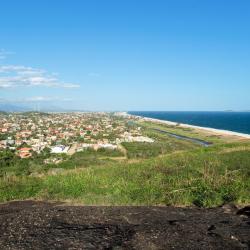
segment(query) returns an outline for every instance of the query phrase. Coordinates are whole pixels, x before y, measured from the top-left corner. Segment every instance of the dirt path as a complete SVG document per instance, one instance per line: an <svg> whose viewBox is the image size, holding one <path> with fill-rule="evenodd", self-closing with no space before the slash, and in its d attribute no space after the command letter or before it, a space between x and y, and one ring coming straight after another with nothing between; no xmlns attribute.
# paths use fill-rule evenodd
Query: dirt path
<svg viewBox="0 0 250 250"><path fill-rule="evenodd" d="M238 210L232 206L228 206L221 208L208 209L163 207L105 207L71 206L60 204L53 204L42 202L24 201L22 202L13 202L0 205L0 249L249 249L250 245L250 225L249 216L250 208L243 210Z"/></svg>
<svg viewBox="0 0 250 250"><path fill-rule="evenodd" d="M69 155L74 155L72 154L76 153L77 145L77 143L74 143L70 148L68 152L66 153Z"/></svg>
<svg viewBox="0 0 250 250"><path fill-rule="evenodd" d="M118 148L124 155L126 159L127 157L127 150L126 149L122 144L118 144Z"/></svg>

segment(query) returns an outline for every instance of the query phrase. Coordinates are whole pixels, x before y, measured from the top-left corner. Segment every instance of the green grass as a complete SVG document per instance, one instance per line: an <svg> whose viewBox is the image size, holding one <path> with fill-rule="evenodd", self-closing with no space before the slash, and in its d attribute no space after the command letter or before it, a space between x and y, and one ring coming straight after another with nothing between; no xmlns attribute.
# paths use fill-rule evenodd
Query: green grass
<svg viewBox="0 0 250 250"><path fill-rule="evenodd" d="M188 141L173 138L167 135L152 130L152 123L143 123L142 134L154 139L155 143L122 143L127 152L104 150L88 150L69 156L64 156L64 162L57 164L43 164L44 159L41 155L34 159L25 159L21 160L9 152L2 154L0 164L0 201L4 202L19 199L35 199L67 201L71 201L84 204L99 205L194 205L202 207L211 207L221 205L225 203L232 202L239 204L250 204L250 141L233 142L227 139L211 136L205 133L198 133L194 130L154 124L155 127L178 134L201 139L213 142L213 146L205 148ZM60 168L65 170L60 174L50 176L46 173L52 168ZM28 176L32 173L43 173L42 177L36 177ZM124 159L124 153L128 159Z"/></svg>
<svg viewBox="0 0 250 250"><path fill-rule="evenodd" d="M128 158L136 158L141 159L159 156L160 155L168 154L176 151L185 150L190 150L198 147L197 145L191 142L183 140L173 138L165 134L164 134L147 128L143 130L143 134L155 140L153 143L141 142L126 142L122 143L123 147L127 150L127 154Z"/></svg>
<svg viewBox="0 0 250 250"><path fill-rule="evenodd" d="M127 205L196 205L202 207L211 207L220 205L229 202L234 202L238 204L250 204L250 150L249 152L250 143L234 143L217 145L207 148L198 148L187 151L171 153L161 157L154 157L136 162L111 162L103 166L97 166L53 176L44 176L43 178L25 177L8 177L0 179L0 201L7 201L15 199L25 199L30 198L50 200L67 200L79 202L84 204Z"/></svg>
<svg viewBox="0 0 250 250"><path fill-rule="evenodd" d="M112 162L112 157L118 157L123 156L123 153L117 150L101 149L96 151L92 149L88 149L81 152L77 152L71 156L65 155L52 155L49 157L61 158L64 160L60 163L56 164L44 164L44 159L48 158L40 155L34 158L25 159L21 159L11 152L5 153L2 157L0 152L0 177L9 176L27 176L31 174L37 174L46 173L49 169L54 168L61 168L67 170L67 169L82 168L93 166L103 165Z"/></svg>
<svg viewBox="0 0 250 250"><path fill-rule="evenodd" d="M129 159L136 158L140 159L154 157L165 154L180 150L185 150L185 146L183 144L179 143L170 143L172 142L166 143L156 142L152 143L140 142L125 142L121 144L123 145L123 146L127 151L127 155Z"/></svg>
<svg viewBox="0 0 250 250"><path fill-rule="evenodd" d="M91 149L88 149L81 152L78 152L69 157L66 158L66 160L58 164L49 164L43 169L47 170L51 168L61 168L65 169L84 168L94 166L103 165L112 161L112 158L115 157L123 156L123 155L119 150L100 149L96 151Z"/></svg>
<svg viewBox="0 0 250 250"><path fill-rule="evenodd" d="M164 130L168 132L173 133L180 135L203 140L214 143L224 143L230 141L224 137L217 135L212 135L211 133L204 131L201 132L196 130L197 129L190 128L186 128L178 126L164 124L149 122L141 122L137 124L140 125L146 130L149 131L153 128L156 129Z"/></svg>

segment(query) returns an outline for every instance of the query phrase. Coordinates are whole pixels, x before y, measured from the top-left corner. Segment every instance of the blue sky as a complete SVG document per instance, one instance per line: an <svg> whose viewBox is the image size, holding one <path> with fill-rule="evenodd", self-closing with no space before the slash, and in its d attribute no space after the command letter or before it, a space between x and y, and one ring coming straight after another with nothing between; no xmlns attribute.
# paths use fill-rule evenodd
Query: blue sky
<svg viewBox="0 0 250 250"><path fill-rule="evenodd" d="M0 2L0 102L17 103L28 105L53 105L73 109L96 110L241 110L250 110L250 2L242 0L237 1L229 0L128 0L124 1L108 0L62 0L58 1L44 0L37 1L27 0L9 0Z"/></svg>

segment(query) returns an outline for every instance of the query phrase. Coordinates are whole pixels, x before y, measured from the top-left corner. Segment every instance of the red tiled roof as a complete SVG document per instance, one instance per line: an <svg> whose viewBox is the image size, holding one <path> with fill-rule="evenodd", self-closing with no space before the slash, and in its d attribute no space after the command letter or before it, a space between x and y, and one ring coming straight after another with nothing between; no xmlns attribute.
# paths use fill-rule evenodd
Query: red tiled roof
<svg viewBox="0 0 250 250"><path fill-rule="evenodd" d="M30 151L32 149L30 148L20 148L19 151Z"/></svg>

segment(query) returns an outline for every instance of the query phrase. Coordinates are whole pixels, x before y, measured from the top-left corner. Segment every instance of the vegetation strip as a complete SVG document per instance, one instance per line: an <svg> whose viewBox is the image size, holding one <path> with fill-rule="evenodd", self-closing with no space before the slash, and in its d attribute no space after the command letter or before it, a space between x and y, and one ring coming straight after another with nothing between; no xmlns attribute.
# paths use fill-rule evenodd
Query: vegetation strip
<svg viewBox="0 0 250 250"><path fill-rule="evenodd" d="M179 135L174 133L168 132L167 131L155 128L153 128L151 129L162 133L163 133L167 134L173 137L178 139L182 139L190 141L206 147L210 146L211 145L213 144L210 142L205 141L200 139L188 137L183 135Z"/></svg>

